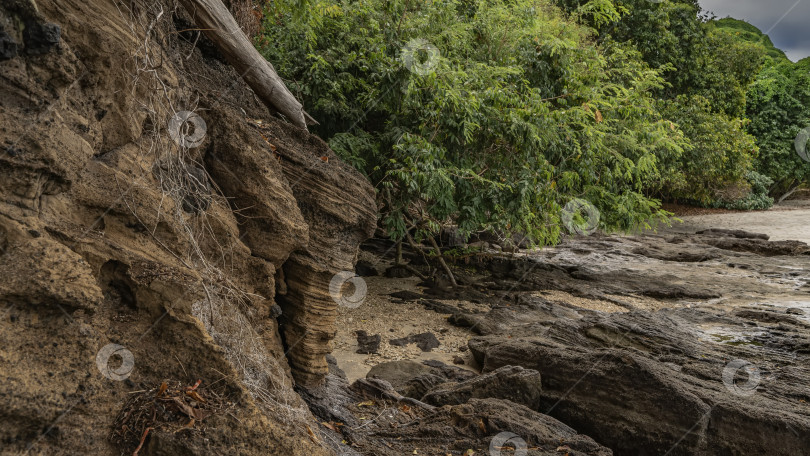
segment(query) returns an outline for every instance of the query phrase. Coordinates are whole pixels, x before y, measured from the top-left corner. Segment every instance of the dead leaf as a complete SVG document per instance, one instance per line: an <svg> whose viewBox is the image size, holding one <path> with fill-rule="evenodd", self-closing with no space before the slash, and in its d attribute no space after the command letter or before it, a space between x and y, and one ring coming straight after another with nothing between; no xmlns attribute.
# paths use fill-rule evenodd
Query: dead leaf
<svg viewBox="0 0 810 456"><path fill-rule="evenodd" d="M322 422L321 424L331 430L335 432L340 432L339 428L335 425L329 422Z"/></svg>
<svg viewBox="0 0 810 456"><path fill-rule="evenodd" d="M480 420L479 418L478 426L482 433L486 434L486 426L481 418Z"/></svg>
<svg viewBox="0 0 810 456"><path fill-rule="evenodd" d="M365 401L357 404L357 406L361 407L364 406L373 406L375 405L374 401Z"/></svg>
<svg viewBox="0 0 810 456"><path fill-rule="evenodd" d="M185 414L190 418L195 418L195 414L193 408L186 404L178 397L171 398L174 403L178 406L181 412Z"/></svg>
<svg viewBox="0 0 810 456"><path fill-rule="evenodd" d="M328 156L321 156L320 158L323 162L328 163L329 159L328 160Z"/></svg>
<svg viewBox="0 0 810 456"><path fill-rule="evenodd" d="M596 123L600 123L603 121L603 117L600 111L597 109L595 112Z"/></svg>
<svg viewBox="0 0 810 456"><path fill-rule="evenodd" d="M186 394L191 397L198 402L202 403L206 403L207 401L199 395L196 391L190 390L185 392L187 393Z"/></svg>
<svg viewBox="0 0 810 456"><path fill-rule="evenodd" d="M164 394L168 387L168 386L166 382L162 382L159 389L158 394L157 392L156 397L159 397Z"/></svg>
<svg viewBox="0 0 810 456"><path fill-rule="evenodd" d="M319 443L319 439L317 437L308 425L306 426L307 430L307 431L310 437L313 441L315 443Z"/></svg>
<svg viewBox="0 0 810 456"><path fill-rule="evenodd" d="M211 416L214 412L209 410L205 410L194 408L193 407L194 417L197 421L202 421L209 416Z"/></svg>
<svg viewBox="0 0 810 456"><path fill-rule="evenodd" d="M406 412L406 413L410 411L410 406L402 404L399 408L402 412Z"/></svg>

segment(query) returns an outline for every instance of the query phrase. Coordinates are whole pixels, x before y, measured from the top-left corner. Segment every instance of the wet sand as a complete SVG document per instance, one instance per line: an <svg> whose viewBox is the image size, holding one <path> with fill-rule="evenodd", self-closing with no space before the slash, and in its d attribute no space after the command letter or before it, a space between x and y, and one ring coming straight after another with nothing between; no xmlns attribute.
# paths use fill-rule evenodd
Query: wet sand
<svg viewBox="0 0 810 456"><path fill-rule="evenodd" d="M766 234L770 236L770 240L797 240L810 244L810 200L795 200L786 202L769 210L750 212L734 212L718 214L711 214L679 217L684 223L674 222L672 227L658 230L663 233L672 232L690 233L711 228L735 229Z"/></svg>

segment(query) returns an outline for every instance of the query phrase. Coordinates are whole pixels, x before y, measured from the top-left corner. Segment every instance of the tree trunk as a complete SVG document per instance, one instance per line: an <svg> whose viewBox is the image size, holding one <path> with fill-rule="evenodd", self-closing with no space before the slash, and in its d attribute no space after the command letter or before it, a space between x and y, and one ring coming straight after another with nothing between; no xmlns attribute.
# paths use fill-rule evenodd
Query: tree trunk
<svg viewBox="0 0 810 456"><path fill-rule="evenodd" d="M434 237L431 235L429 239L433 247L436 252L438 260L440 264L443 268L448 276L451 283L454 288L458 286L454 276L451 270L445 261L440 248L436 242Z"/></svg>
<svg viewBox="0 0 810 456"><path fill-rule="evenodd" d="M180 0L198 27L202 29L206 36L214 42L229 62L240 74L245 81L268 107L284 115L294 125L307 129L307 125L318 124L303 109L302 105L287 88L270 63L263 58L243 32L221 0Z"/></svg>
<svg viewBox="0 0 810 456"><path fill-rule="evenodd" d="M777 200L776 205L780 204L789 197L793 194L800 188L801 188L801 183L797 184L796 185L796 186L791 189L784 194Z"/></svg>

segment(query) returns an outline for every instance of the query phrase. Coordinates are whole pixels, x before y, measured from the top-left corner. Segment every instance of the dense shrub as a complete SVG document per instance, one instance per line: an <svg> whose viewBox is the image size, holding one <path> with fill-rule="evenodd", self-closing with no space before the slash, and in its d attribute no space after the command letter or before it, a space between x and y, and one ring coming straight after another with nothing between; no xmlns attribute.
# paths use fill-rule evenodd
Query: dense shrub
<svg viewBox="0 0 810 456"><path fill-rule="evenodd" d="M665 116L679 125L690 140L690 144L682 155L676 156L671 160L663 160L660 166L663 176L661 193L668 198L683 200L705 205L711 205L723 197L721 193L730 187L746 185L746 175L750 173L757 150L754 138L744 131L744 121L719 113L712 113L709 101L699 95L689 96L681 95L671 100L661 101L660 108Z"/></svg>
<svg viewBox="0 0 810 456"><path fill-rule="evenodd" d="M774 199L768 195L769 190L774 181L770 178L754 171L751 171L746 175L747 187L745 195L739 198L730 198L722 196L715 201L714 206L715 207L737 210L762 210L770 208L774 204Z"/></svg>
<svg viewBox="0 0 810 456"><path fill-rule="evenodd" d="M595 44L593 29L578 25L545 0L484 1L464 0L433 2L369 0L365 1L315 2L304 12L278 1L270 6L259 47L304 99L308 109L322 123L319 132L342 157L362 169L379 190L384 224L396 238L412 225L434 233L439 224L452 219L466 233L482 228L517 229L533 234L540 242L555 242L559 236L561 206L574 197L587 199L602 211L602 228L622 230L665 218L657 201L644 195L645 187L661 178L657 165L660 156L675 161L685 145L681 132L659 114L652 93L665 85L659 72L650 68L632 47L615 43ZM609 2L593 14L608 19L619 14Z"/></svg>

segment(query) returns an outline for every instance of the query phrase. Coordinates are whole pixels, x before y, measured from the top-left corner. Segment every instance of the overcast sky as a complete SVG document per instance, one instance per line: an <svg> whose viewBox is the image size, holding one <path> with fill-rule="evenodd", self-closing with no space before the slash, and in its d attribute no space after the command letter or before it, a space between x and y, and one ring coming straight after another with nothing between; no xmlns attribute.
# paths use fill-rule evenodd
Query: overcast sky
<svg viewBox="0 0 810 456"><path fill-rule="evenodd" d="M766 0L698 0L704 9L714 13L718 18L731 17L744 20L756 26L769 35L776 47L782 49L791 60L795 61L810 56L810 0Z"/></svg>

